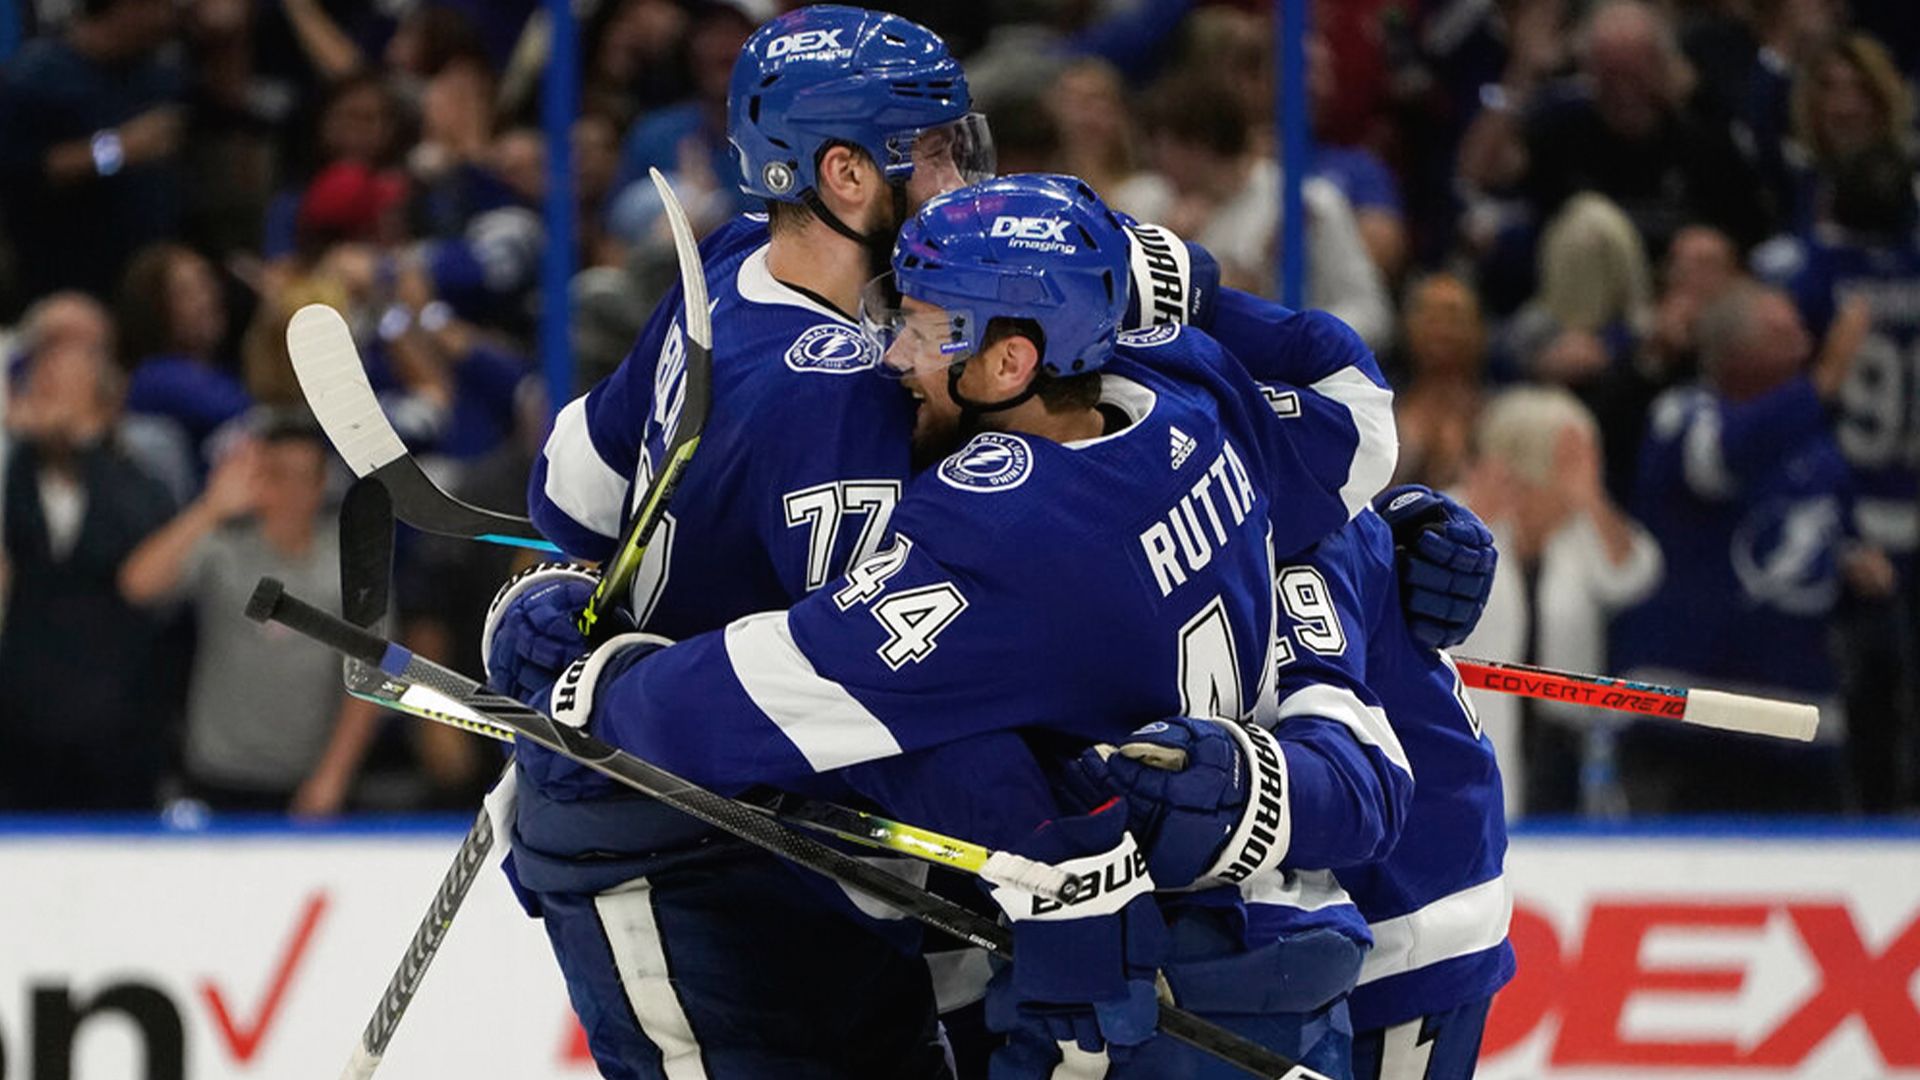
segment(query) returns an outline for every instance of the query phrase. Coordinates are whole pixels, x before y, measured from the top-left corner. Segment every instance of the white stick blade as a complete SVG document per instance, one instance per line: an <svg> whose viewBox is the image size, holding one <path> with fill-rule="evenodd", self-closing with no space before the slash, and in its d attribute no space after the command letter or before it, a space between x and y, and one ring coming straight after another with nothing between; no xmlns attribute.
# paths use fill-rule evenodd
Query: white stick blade
<svg viewBox="0 0 1920 1080"><path fill-rule="evenodd" d="M356 475L362 477L406 454L405 447L381 410L344 317L328 305L317 303L304 306L289 319L287 341L291 362L307 403L332 443Z"/></svg>
<svg viewBox="0 0 1920 1080"><path fill-rule="evenodd" d="M707 315L709 307L706 285L700 269L697 246L688 218L665 176L657 167L650 169L650 176L662 198L676 248L687 312L686 331L691 340L709 349L712 343L711 326Z"/></svg>
<svg viewBox="0 0 1920 1080"><path fill-rule="evenodd" d="M1688 692L1687 703L1683 718L1688 723L1719 729L1800 741L1812 741L1817 729L1819 715L1816 706L1703 689L1693 689Z"/></svg>

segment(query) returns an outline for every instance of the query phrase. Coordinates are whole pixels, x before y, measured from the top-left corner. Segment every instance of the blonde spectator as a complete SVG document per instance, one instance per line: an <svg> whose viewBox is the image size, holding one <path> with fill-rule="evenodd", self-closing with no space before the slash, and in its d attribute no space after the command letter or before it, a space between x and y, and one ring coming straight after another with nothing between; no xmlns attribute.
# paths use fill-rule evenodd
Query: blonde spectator
<svg viewBox="0 0 1920 1080"><path fill-rule="evenodd" d="M1575 196L1546 228L1538 252L1539 291L1517 314L1507 330L1505 350L1520 373L1564 385L1577 384L1627 360L1650 325L1653 305L1652 276L1645 245L1628 216L1606 198L1591 193Z"/></svg>
<svg viewBox="0 0 1920 1080"><path fill-rule="evenodd" d="M1790 106L1794 142L1817 170L1827 173L1842 159L1876 144L1904 142L1913 122L1914 110L1910 92L1885 48L1865 34L1850 34L1832 41L1809 57L1792 88Z"/></svg>
<svg viewBox="0 0 1920 1080"><path fill-rule="evenodd" d="M1475 455L1461 490L1462 500L1493 529L1502 555L1489 605L1479 627L1461 648L1464 654L1579 671L1607 671L1607 630L1613 614L1640 601L1654 590L1662 577L1662 553L1651 535L1610 499L1603 484L1598 430L1592 414L1569 391L1556 387L1525 387L1505 392L1488 403L1477 424ZM1504 760L1526 765L1505 770L1508 807L1536 812L1571 811L1577 804L1577 774L1583 736L1563 725L1590 709L1544 703L1535 714L1547 721L1522 744L1517 700L1476 692L1476 705Z"/></svg>

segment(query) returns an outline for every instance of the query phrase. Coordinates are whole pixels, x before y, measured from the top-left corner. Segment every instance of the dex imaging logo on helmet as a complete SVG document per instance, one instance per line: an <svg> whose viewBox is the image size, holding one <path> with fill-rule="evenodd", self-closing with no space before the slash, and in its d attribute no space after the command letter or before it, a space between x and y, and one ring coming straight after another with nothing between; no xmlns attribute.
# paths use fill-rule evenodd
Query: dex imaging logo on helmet
<svg viewBox="0 0 1920 1080"><path fill-rule="evenodd" d="M1071 222L1066 220L1040 217L1000 216L994 220L990 234L994 238L1011 238L1010 247L1072 255L1078 248L1066 240L1065 232Z"/></svg>
<svg viewBox="0 0 1920 1080"><path fill-rule="evenodd" d="M839 39L845 28L828 30L809 30L776 38L768 44L766 54L767 59L787 58L794 60L824 60L845 58L852 56L852 50L842 45Z"/></svg>

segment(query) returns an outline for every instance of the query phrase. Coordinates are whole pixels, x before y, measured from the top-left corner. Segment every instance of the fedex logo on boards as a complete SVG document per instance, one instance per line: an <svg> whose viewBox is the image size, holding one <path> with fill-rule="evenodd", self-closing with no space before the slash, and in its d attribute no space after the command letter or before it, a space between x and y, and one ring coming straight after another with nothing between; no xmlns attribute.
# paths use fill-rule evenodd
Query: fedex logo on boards
<svg viewBox="0 0 1920 1080"><path fill-rule="evenodd" d="M1681 1067L1702 1076L1819 1076L1833 1080L1920 1077L1920 1004L1916 1004L1916 976L1920 974L1920 911L1912 911L1889 933L1867 933L1844 900L1795 896L1778 898L1594 899L1569 930L1527 904L1515 907L1509 934L1519 959L1517 977L1496 997L1485 1035L1480 1075L1492 1079L1563 1075L1664 1076Z"/></svg>

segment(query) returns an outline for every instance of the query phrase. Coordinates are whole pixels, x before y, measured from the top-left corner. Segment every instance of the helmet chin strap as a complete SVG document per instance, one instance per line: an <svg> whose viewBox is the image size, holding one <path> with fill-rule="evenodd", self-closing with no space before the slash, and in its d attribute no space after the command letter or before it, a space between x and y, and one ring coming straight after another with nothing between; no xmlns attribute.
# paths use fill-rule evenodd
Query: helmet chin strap
<svg viewBox="0 0 1920 1080"><path fill-rule="evenodd" d="M960 408L960 428L970 435L981 428L980 420L984 415L1005 411L1021 405L1036 394L1038 387L1038 374L1030 381L1026 388L1009 398L996 402L978 402L964 395L959 388L959 383L969 356L949 366L947 370L947 387L949 396Z"/></svg>
<svg viewBox="0 0 1920 1080"><path fill-rule="evenodd" d="M862 247L867 253L870 271L881 272L889 264L892 248L899 229L905 220L907 199L904 183L892 183L888 185L891 195L891 226L873 233L862 233L849 225L827 207L815 188L810 188L801 194L802 204L832 230Z"/></svg>

